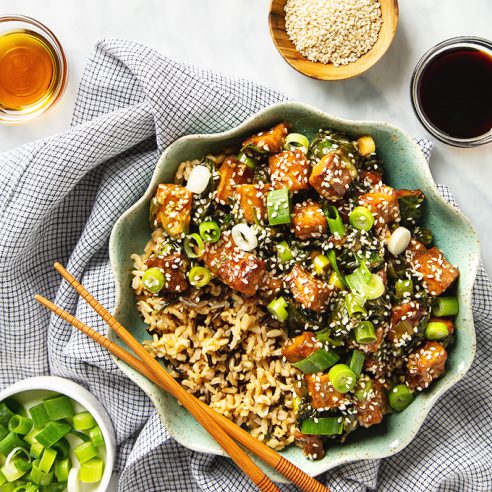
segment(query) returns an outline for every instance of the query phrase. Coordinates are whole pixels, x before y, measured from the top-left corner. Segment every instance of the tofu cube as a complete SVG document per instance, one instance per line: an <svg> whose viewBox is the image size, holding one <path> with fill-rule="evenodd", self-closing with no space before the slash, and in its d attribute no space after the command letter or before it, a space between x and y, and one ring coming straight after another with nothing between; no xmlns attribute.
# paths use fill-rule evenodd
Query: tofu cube
<svg viewBox="0 0 492 492"><path fill-rule="evenodd" d="M309 185L308 181L310 166L305 154L300 150L285 151L271 155L269 158L269 166L271 174L271 180L272 184L275 189L286 188L293 192L308 189Z"/></svg>
<svg viewBox="0 0 492 492"><path fill-rule="evenodd" d="M184 187L179 185L171 184L159 184L155 197L157 201L157 208L156 217L157 225L161 225L168 234L173 237L180 237L184 232L188 231L191 217L191 213L193 194Z"/></svg>

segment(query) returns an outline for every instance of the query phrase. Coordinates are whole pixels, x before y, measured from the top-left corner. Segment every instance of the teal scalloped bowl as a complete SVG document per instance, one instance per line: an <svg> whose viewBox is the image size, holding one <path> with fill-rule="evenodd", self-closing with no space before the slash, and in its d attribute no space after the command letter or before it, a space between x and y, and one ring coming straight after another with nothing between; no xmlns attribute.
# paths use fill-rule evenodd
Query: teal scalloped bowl
<svg viewBox="0 0 492 492"><path fill-rule="evenodd" d="M121 216L115 225L110 240L110 257L116 281L116 303L114 315L140 341L149 338L146 328L137 311L131 285L132 253L142 251L150 236L148 224L148 204L159 183L172 181L179 162L200 157L239 143L248 135L284 120L292 122L295 130L311 135L320 127L335 128L355 137L364 134L372 135L377 145L378 153L384 161L386 180L395 187L423 190L427 198L425 225L433 230L437 246L443 251L450 262L458 266L461 273L457 289L460 305L460 312L456 321L456 341L450 352L445 375L422 394L403 412L389 416L381 425L356 431L344 445L329 445L324 459L315 462L307 461L301 450L291 445L281 454L309 474L315 476L341 464L358 460L380 458L395 454L411 442L432 407L442 394L461 379L471 366L475 352L475 338L471 299L473 284L479 263L479 244L476 232L467 218L442 198L437 189L424 156L413 139L403 131L387 123L343 120L307 105L294 102L284 102L266 108L237 127L219 134L186 136L177 140L166 149L159 160L148 188L143 197ZM149 395L169 432L178 442L192 450L223 456L223 451L190 415L175 400L127 365L116 359L117 366ZM286 481L283 477L265 465L260 464L273 480ZM109 337L116 343L123 344L112 331Z"/></svg>

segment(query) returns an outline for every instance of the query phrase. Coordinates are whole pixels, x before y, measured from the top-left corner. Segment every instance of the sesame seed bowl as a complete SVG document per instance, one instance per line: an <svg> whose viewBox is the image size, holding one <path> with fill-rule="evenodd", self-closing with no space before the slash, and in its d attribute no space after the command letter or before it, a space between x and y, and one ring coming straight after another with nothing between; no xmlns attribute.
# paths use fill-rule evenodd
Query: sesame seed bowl
<svg viewBox="0 0 492 492"><path fill-rule="evenodd" d="M398 23L398 0L379 0L379 8L375 5L365 11L366 3L352 0L346 0L346 12L342 11L330 0L271 0L268 22L271 36L276 48L287 63L302 74L320 80L341 80L359 76L379 61L387 51L395 36ZM333 3L328 10L323 2Z"/></svg>
<svg viewBox="0 0 492 492"><path fill-rule="evenodd" d="M360 428L353 433L350 440L343 444L333 443L327 447L325 457L318 461L308 461L300 449L291 445L280 453L310 475L315 476L341 464L363 459L376 459L396 454L413 440L436 401L465 375L472 363L475 352L475 336L471 307L471 293L479 262L479 246L476 232L466 217L442 198L432 178L425 158L413 139L403 131L386 123L343 120L301 103L285 102L268 107L235 128L219 134L184 136L168 147L160 158L149 186L142 198L123 214L114 226L110 241L110 257L116 282L116 300L114 315L124 326L128 327L139 341L149 340L146 326L137 309L131 284L134 267L130 257L133 252L142 251L150 235L148 223L149 203L161 182L172 182L179 163L219 152L225 148L233 147L250 135L283 121L291 121L294 131L299 131L310 138L321 128L331 128L345 133L354 138L364 135L372 135L384 164L385 179L392 187L422 190L427 198L424 226L433 229L436 245L461 272L456 291L460 308L455 322L456 336L446 364L446 374L425 391L421 392L412 404L402 412L390 415L382 424L368 429ZM168 432L181 444L192 450L224 456L222 449L176 401L121 361L115 360L120 368L150 396ZM280 475L259 463L273 479L280 482L285 481ZM108 336L116 343L123 344L111 331Z"/></svg>

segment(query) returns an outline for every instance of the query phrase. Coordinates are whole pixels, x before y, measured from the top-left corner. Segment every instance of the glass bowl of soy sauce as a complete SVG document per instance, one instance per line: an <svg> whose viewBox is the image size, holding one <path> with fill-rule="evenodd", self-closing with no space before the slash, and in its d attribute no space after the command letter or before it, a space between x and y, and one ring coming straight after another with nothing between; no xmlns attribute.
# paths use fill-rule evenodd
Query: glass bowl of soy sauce
<svg viewBox="0 0 492 492"><path fill-rule="evenodd" d="M417 116L425 128L437 139L447 144L459 147L475 147L492 142L492 41L475 37L455 37L439 43L427 52L419 61L414 71L411 82L411 96L413 107Z"/></svg>

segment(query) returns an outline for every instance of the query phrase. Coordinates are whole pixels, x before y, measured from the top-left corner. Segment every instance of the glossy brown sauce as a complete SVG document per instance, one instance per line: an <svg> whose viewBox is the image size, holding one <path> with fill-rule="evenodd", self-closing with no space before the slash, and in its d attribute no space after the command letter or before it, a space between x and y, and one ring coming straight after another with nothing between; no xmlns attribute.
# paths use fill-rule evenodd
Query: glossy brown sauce
<svg viewBox="0 0 492 492"><path fill-rule="evenodd" d="M418 89L418 95L421 107L429 121L437 128L450 136L460 138L471 138L480 136L489 132L492 127L492 56L485 52L470 48L456 48L442 53L435 57L428 65L422 74Z"/></svg>

